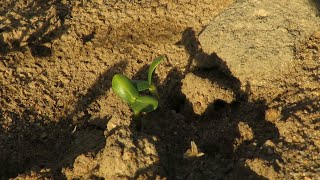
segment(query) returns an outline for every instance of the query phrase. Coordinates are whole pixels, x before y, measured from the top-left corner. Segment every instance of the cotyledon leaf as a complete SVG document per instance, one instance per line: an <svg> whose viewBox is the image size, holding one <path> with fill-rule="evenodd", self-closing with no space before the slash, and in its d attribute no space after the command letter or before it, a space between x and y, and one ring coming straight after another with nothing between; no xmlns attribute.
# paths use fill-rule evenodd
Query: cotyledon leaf
<svg viewBox="0 0 320 180"><path fill-rule="evenodd" d="M150 86L152 83L152 75L157 66L161 63L162 59L163 61L165 57L164 55L162 56L161 56L155 59L151 64L149 68L148 75L148 82Z"/></svg>
<svg viewBox="0 0 320 180"><path fill-rule="evenodd" d="M121 99L130 104L134 103L139 96L138 90L135 87L132 83L130 79L129 79L125 76L121 74L117 74L113 77L112 82L112 88L113 90Z"/></svg>
<svg viewBox="0 0 320 180"><path fill-rule="evenodd" d="M130 105L134 112L134 114L139 114L141 112L150 112L156 109L158 105L158 100L151 96L141 96L137 98L135 102Z"/></svg>
<svg viewBox="0 0 320 180"><path fill-rule="evenodd" d="M138 80L132 80L133 85L135 86L138 91L143 91L149 89L149 85L148 81Z"/></svg>

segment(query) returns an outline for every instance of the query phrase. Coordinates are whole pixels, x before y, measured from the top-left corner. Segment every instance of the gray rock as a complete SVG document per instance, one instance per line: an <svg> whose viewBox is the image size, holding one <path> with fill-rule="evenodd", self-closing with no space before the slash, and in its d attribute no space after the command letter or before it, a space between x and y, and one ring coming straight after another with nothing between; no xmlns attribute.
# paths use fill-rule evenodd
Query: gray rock
<svg viewBox="0 0 320 180"><path fill-rule="evenodd" d="M249 0L236 3L227 10L215 18L203 31L198 38L204 51L207 54L215 53L226 63L232 74L240 80L243 85L250 83L251 87L258 87L264 89L274 87L280 87L279 83L274 83L288 75L294 70L295 54L294 56L295 43L305 38L313 32L319 27L320 21L314 6L310 5L309 0Z"/></svg>

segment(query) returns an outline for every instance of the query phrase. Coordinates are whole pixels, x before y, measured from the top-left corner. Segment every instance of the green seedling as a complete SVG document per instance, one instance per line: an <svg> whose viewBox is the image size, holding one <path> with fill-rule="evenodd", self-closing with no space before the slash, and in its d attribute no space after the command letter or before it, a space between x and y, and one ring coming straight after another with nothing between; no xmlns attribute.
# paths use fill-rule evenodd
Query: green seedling
<svg viewBox="0 0 320 180"><path fill-rule="evenodd" d="M148 73L148 79L147 81L141 80L131 80L127 77L126 76L121 74L117 74L113 77L112 82L112 88L115 93L124 101L130 105L130 106L133 110L135 115L139 115L142 111L143 112L147 113L153 111L157 108L158 104L159 95L156 87L152 81L152 77L153 73L158 65L160 64L163 59L164 61L164 56L160 56L152 62L149 68ZM139 91L140 92L145 90L149 91L151 95L140 95Z"/></svg>

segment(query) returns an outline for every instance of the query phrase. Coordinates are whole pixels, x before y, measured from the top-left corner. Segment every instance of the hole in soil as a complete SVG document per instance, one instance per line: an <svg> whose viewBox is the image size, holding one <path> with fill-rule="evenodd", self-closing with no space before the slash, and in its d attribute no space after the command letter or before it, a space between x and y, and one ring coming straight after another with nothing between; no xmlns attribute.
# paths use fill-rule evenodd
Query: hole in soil
<svg viewBox="0 0 320 180"><path fill-rule="evenodd" d="M51 56L52 52L52 50L50 48L43 45L34 45L30 46L32 56L37 57L46 57Z"/></svg>
<svg viewBox="0 0 320 180"><path fill-rule="evenodd" d="M228 103L222 100L219 99L215 101L214 104L214 110L218 111L226 108L228 104Z"/></svg>
<svg viewBox="0 0 320 180"><path fill-rule="evenodd" d="M95 31L91 32L91 33L87 35L83 35L81 39L82 39L83 43L84 44L90 41L94 38L95 34Z"/></svg>
<svg viewBox="0 0 320 180"><path fill-rule="evenodd" d="M169 103L171 107L170 108L174 110L176 113L180 113L183 108L185 104L186 96L182 94L178 94L180 95L177 95L173 97L171 97L173 96L169 97Z"/></svg>

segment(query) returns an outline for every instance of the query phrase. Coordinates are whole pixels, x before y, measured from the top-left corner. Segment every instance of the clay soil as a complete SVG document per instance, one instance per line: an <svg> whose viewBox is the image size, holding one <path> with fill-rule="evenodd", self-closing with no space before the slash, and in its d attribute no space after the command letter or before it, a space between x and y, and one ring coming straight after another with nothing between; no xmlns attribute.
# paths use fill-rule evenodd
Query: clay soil
<svg viewBox="0 0 320 180"><path fill-rule="evenodd" d="M0 8L0 179L14 178L19 179L316 179L320 177L320 74L320 29L302 42L297 43L295 48L296 60L292 66L295 70L291 75L275 83L282 83L282 89L275 92L270 83L270 92L258 93L238 80L227 67L220 68L223 59L204 53L198 40L199 33L216 16L235 2L231 0L203 0L197 1L177 0L173 1L151 0L110 1L94 0L71 1L67 0L1 0ZM154 78L156 84L159 88L160 100L159 108L153 112L143 116L138 120L133 120L131 109L111 91L111 78L117 73L122 73L135 79L146 79L148 66L153 59L164 54L167 58L156 70ZM190 145L193 140L199 152L190 152ZM215 62L215 66L202 65L208 60Z"/></svg>

